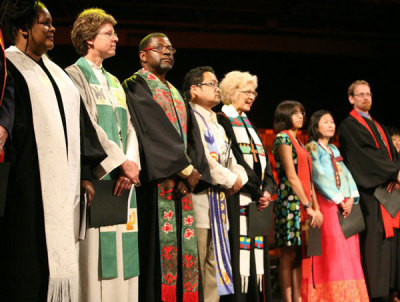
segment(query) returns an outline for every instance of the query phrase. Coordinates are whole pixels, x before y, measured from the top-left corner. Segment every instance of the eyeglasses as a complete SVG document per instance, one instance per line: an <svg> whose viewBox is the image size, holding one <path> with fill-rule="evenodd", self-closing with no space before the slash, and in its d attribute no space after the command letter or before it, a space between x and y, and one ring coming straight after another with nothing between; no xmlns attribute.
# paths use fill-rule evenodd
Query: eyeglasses
<svg viewBox="0 0 400 302"><path fill-rule="evenodd" d="M256 98L258 96L258 92L257 91L247 90L245 91L239 91L242 93L247 94L245 95L250 96L252 95Z"/></svg>
<svg viewBox="0 0 400 302"><path fill-rule="evenodd" d="M354 96L361 97L361 98L368 97L372 97L372 93L361 93L357 94L354 94Z"/></svg>
<svg viewBox="0 0 400 302"><path fill-rule="evenodd" d="M108 37L110 39L112 39L112 37L118 38L118 36L116 32L115 31L113 32L101 32L97 34L100 35L104 35Z"/></svg>
<svg viewBox="0 0 400 302"><path fill-rule="evenodd" d="M161 54L165 52L170 52L168 53L174 54L176 53L176 49L170 46L162 46L161 45L151 48L146 48L141 50L144 51L151 50Z"/></svg>
<svg viewBox="0 0 400 302"><path fill-rule="evenodd" d="M195 86L207 86L215 89L218 88L219 88L219 84L214 82L209 82L205 83L200 83Z"/></svg>

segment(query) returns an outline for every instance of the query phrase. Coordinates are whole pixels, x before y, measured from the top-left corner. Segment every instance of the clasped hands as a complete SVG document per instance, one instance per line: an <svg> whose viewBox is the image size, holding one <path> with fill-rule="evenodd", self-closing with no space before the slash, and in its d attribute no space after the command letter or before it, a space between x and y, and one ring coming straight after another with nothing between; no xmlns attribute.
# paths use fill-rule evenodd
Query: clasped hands
<svg viewBox="0 0 400 302"><path fill-rule="evenodd" d="M354 203L354 198L345 198L339 205L343 210L342 216L343 214L344 218L346 218L350 215L352 208L352 207Z"/></svg>
<svg viewBox="0 0 400 302"><path fill-rule="evenodd" d="M180 178L176 181L175 186L173 190L173 195L174 199L180 199L184 196L192 192L200 180L201 176L202 176L198 171L198 170L194 168L191 173L187 178Z"/></svg>
<svg viewBox="0 0 400 302"><path fill-rule="evenodd" d="M315 228L316 227L320 228L323 222L323 216L319 209L313 209L312 207L308 207L306 210L307 214L311 217L312 217L311 223L311 227Z"/></svg>
<svg viewBox="0 0 400 302"><path fill-rule="evenodd" d="M272 201L272 197L270 193L268 191L264 191L263 194L263 195L258 201L258 210L261 211L265 208L269 206L270 202Z"/></svg>
<svg viewBox="0 0 400 302"><path fill-rule="evenodd" d="M113 195L117 196L121 196L125 190L130 190L132 185L133 184L138 186L140 185L139 176L140 170L134 161L127 160L122 164L120 166L121 174L117 180L114 186ZM92 202L93 198L95 194L94 186L90 180L81 180L81 192L87 192L88 206L90 206Z"/></svg>
<svg viewBox="0 0 400 302"><path fill-rule="evenodd" d="M121 173L115 184L113 192L114 195L118 197L122 195L125 190L130 190L133 184L137 186L140 186L140 182L139 177L140 170L135 162L134 162L130 160L126 160L125 162L120 165L120 169Z"/></svg>

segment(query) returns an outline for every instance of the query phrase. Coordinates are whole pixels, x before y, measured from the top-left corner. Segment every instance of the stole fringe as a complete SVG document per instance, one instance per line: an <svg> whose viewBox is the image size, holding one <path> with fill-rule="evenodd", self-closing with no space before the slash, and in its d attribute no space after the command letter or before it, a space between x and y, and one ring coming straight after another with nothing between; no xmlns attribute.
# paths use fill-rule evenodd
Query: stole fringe
<svg viewBox="0 0 400 302"><path fill-rule="evenodd" d="M70 277L50 277L48 288L47 302L78 302L78 277L74 276L73 277L69 276Z"/></svg>
<svg viewBox="0 0 400 302"><path fill-rule="evenodd" d="M258 274L257 277L257 284L259 287L259 291L262 292L263 290L263 276L265 275L261 274Z"/></svg>
<svg viewBox="0 0 400 302"><path fill-rule="evenodd" d="M248 291L248 285L249 277L247 276L241 276L241 292L246 294Z"/></svg>
<svg viewBox="0 0 400 302"><path fill-rule="evenodd" d="M198 299L198 293L197 291L195 292L184 292L183 295L183 302L196 302L200 301Z"/></svg>
<svg viewBox="0 0 400 302"><path fill-rule="evenodd" d="M162 296L161 298L163 302L176 302L176 286L174 285L170 285L162 284L161 289Z"/></svg>

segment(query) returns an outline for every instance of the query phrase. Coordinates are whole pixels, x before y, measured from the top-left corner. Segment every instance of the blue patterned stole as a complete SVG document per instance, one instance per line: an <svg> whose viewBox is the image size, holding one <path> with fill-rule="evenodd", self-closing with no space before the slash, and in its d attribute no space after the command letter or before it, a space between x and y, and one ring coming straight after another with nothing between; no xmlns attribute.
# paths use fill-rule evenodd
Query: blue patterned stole
<svg viewBox="0 0 400 302"><path fill-rule="evenodd" d="M233 294L234 292L231 259L229 240L228 234L226 197L219 185L209 187L208 193L210 210L210 218L214 249L214 254L216 265L216 274L218 294L219 296ZM221 164L222 160L220 154L217 143L213 134L202 115L197 111L193 109L193 112L199 116L203 121L206 127L204 131L204 137L207 144L208 150L212 158Z"/></svg>

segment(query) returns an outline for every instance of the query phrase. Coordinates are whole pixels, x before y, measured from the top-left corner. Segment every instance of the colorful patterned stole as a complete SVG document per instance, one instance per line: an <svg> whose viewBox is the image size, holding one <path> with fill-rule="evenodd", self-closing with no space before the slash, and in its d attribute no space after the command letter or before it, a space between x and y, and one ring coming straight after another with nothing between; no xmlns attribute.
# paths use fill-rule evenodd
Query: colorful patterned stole
<svg viewBox="0 0 400 302"><path fill-rule="evenodd" d="M286 134L290 139L295 149L297 156L297 174L308 200L312 203L312 166L311 157L305 148L303 144L291 135L288 130L281 131ZM309 226L309 216L302 205L300 203L301 222L300 220L301 228L302 252L303 257L302 264L302 274L303 278L309 278L311 275L312 264L311 261L311 257L307 257L307 237Z"/></svg>
<svg viewBox="0 0 400 302"><path fill-rule="evenodd" d="M158 212L161 266L162 269L161 300L167 302L177 301L176 288L178 273L178 258L177 233L181 233L182 258L183 302L198 302L198 291L199 273L197 240L195 232L195 227L193 205L191 194L186 195L179 201L182 208L182 230L177 230L175 202L172 195L175 184L175 180L167 179L158 183ZM134 76L138 76L142 77L150 89L153 95L153 99L163 110L171 123L181 136L186 147L187 144L187 116L185 104L178 91L169 83L166 85L159 80L156 76L145 69L140 69Z"/></svg>
<svg viewBox="0 0 400 302"><path fill-rule="evenodd" d="M82 56L76 63L84 75L96 100L97 116L97 122L107 134L109 139L117 144L126 153L126 149L128 124L127 108L125 94L121 86L115 78L103 69L102 70L106 77L109 90L105 90L101 85L88 62ZM137 221L136 198L135 190L133 186L129 195L128 214L126 228L122 234L123 264L124 278L128 279L139 275L138 229ZM118 278L117 263L117 243L116 232L117 226L106 226L99 229L100 247L101 275L104 279ZM116 180L119 176L117 169L104 177L103 180Z"/></svg>
<svg viewBox="0 0 400 302"><path fill-rule="evenodd" d="M211 186L208 191L211 227L214 249L214 255L216 262L216 276L218 292L218 296L233 294L234 292L233 280L231 262L230 244L229 243L227 219L227 209L225 193L221 190L220 186ZM219 163L222 164L223 160L219 151L217 143L213 134L203 116L197 111L193 109L193 112L196 114L202 119L205 126L204 135L211 157Z"/></svg>
<svg viewBox="0 0 400 302"><path fill-rule="evenodd" d="M264 171L267 163L265 150L255 130L244 112L241 116L240 116L232 105L224 105L222 109L223 113L229 118L237 141L247 164L254 169L255 163L259 162L261 169L261 184L264 177ZM251 238L247 236L248 216L248 204L252 201L250 197L240 193L240 264L241 286L243 294L248 292L248 279L250 275L250 262ZM262 290L262 280L264 273L264 259L263 255L264 251L264 236L256 236L254 239L254 252L256 265L257 283L259 286L261 292Z"/></svg>
<svg viewBox="0 0 400 302"><path fill-rule="evenodd" d="M394 218L390 215L386 209L380 203L380 205L385 232L386 238L394 237L394 228L400 228L400 210ZM349 114L358 121L362 125L366 128L373 138L377 148L380 149L380 147L374 134L368 124L360 114L354 109ZM371 118L377 128L386 147L391 161L393 160L389 145L388 140L384 131L380 125L375 120Z"/></svg>

